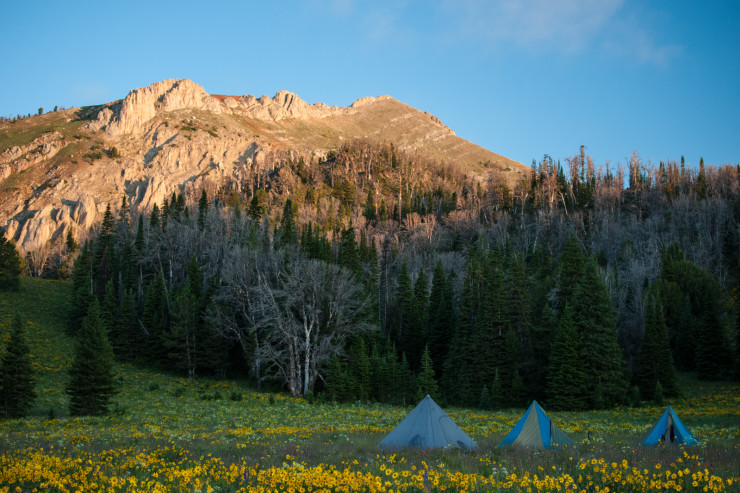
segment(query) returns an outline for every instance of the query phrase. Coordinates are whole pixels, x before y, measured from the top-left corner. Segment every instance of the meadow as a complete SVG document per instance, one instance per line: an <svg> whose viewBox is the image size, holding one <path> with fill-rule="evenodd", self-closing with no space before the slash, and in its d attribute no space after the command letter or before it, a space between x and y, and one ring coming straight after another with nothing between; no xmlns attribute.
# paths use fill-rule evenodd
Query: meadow
<svg viewBox="0 0 740 493"><path fill-rule="evenodd" d="M24 317L37 371L39 397L29 418L0 421L0 492L27 491L195 491L208 492L257 491L588 491L740 491L740 385L733 383L703 383L688 375L682 375L683 397L670 403L701 443L697 446L640 447L637 441L663 413L664 407L618 408L608 411L549 414L556 424L577 443L574 447L542 452L495 448L524 412L520 409L492 412L452 408L444 409L480 446L480 451L470 453L454 450L380 452L375 445L412 409L372 404L311 403L279 393L258 392L238 380L190 380L121 364L116 367L120 387L111 416L74 418L67 415L64 387L73 342L63 333L69 286L63 283L24 279L21 293L3 294L0 300L0 336L6 335L15 310Z"/></svg>

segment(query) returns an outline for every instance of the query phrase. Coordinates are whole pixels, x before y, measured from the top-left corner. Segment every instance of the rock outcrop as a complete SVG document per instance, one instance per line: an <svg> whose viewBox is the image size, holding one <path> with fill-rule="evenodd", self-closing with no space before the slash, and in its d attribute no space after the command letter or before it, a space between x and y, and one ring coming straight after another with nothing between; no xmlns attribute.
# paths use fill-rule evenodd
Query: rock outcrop
<svg viewBox="0 0 740 493"><path fill-rule="evenodd" d="M53 124L62 131L40 132L29 144L8 148L0 154L0 224L25 252L43 248L48 242L62 238L69 231L82 234L99 221L107 205L117 206L124 195L134 211L148 211L156 204L160 205L175 192L184 194L188 200L196 201L202 187L214 191L222 187L251 193L253 187L263 187L273 172L275 162L296 155L325 155L341 141L360 138L394 143L397 149L424 154L439 162L450 161L480 169L492 163L511 175L513 183L526 167L463 140L431 114L419 111L388 96L360 98L348 107L328 106L322 103L309 104L290 91L278 91L274 97L209 95L201 86L189 80L170 79L131 91L124 99L93 109L70 110ZM46 118L43 128L49 128L52 117L40 116L27 119L30 126L36 118ZM11 185L7 178L24 170Z"/></svg>
<svg viewBox="0 0 740 493"><path fill-rule="evenodd" d="M223 112L223 105L219 100L207 94L201 86L186 79L170 79L141 88L130 91L129 95L119 104L114 104L102 110L95 121L88 125L91 130L101 129L112 136L135 133L141 130L158 112L175 111L181 109L197 109L209 111L217 114Z"/></svg>
<svg viewBox="0 0 740 493"><path fill-rule="evenodd" d="M4 180L12 174L22 171L33 165L53 157L56 153L67 145L62 136L59 132L54 131L45 133L36 138L29 144L22 146L14 146L6 150L0 154L0 181Z"/></svg>

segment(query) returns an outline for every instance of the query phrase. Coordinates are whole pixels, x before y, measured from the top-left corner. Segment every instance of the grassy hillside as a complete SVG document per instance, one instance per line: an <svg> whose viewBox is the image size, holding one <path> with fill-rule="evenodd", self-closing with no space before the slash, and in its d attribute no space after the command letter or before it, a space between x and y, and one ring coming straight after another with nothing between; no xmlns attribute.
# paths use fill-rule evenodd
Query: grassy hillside
<svg viewBox="0 0 740 493"><path fill-rule="evenodd" d="M64 333L70 290L66 283L24 279L21 292L0 295L0 333L5 338L13 312L18 311L26 321L38 378L39 397L32 416L25 419L0 421L0 492L16 490L71 491L108 488L112 491L271 491L293 487L329 491L395 491L479 490L532 488L547 491L594 491L596 486L625 491L737 491L740 480L740 385L726 383L704 384L686 375L683 380L686 397L671 403L702 445L692 448L674 447L642 448L634 445L664 409L653 407L577 413L551 413L551 417L577 444L575 448L543 453L494 448L522 415L522 410L487 412L447 408L448 413L481 447L480 453L449 451L381 453L374 447L411 409L377 405L311 404L282 395L256 392L235 381L193 381L122 365L116 368L120 388L111 417L73 418L66 416L65 371L70 359L72 342ZM55 408L56 420L48 419L48 409Z"/></svg>

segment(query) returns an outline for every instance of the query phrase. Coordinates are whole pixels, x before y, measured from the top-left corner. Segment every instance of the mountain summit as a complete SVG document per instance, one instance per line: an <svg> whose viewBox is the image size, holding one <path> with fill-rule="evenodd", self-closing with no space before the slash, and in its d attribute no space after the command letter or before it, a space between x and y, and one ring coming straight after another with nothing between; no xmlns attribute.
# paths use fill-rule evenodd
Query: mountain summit
<svg viewBox="0 0 740 493"><path fill-rule="evenodd" d="M286 157L313 156L320 160L342 144L359 139L380 144L392 144L394 149L445 165L457 165L468 175L485 181L492 172L511 186L526 176L528 167L464 140L430 114L415 109L388 96L360 98L348 107L328 106L322 103L308 104L292 92L280 91L273 97L209 95L200 85L186 79L170 79L131 91L125 99L98 106L69 109L0 123L0 226L27 252L42 248L51 240L65 237L68 231L82 231L99 222L107 204L118 205L125 194L129 207L142 212L167 199L174 191L192 199L200 188L229 186L238 192L253 191L256 177L266 169L274 171L277 162Z"/></svg>

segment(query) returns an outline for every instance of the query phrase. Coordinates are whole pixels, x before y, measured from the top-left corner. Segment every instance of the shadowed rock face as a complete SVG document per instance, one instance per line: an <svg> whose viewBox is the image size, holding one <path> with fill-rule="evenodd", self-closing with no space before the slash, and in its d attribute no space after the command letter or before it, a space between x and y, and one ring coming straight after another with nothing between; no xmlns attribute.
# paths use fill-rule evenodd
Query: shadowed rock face
<svg viewBox="0 0 740 493"><path fill-rule="evenodd" d="M265 167L270 166L277 152L323 156L340 142L359 138L394 144L400 150L414 152L439 162L455 162L483 179L493 170L512 185L527 175L529 168L460 138L434 116L415 109L388 96L360 98L348 107L328 106L322 103L308 104L290 91L278 91L274 97L209 95L201 86L187 79L170 79L131 91L125 99L95 108L79 108L0 124L0 131L24 143L0 150L0 224L25 252L36 250L71 230L75 236L99 222L108 203L116 208L124 194L133 210L146 211L177 192L196 198L201 188L231 184L237 191Z"/></svg>

